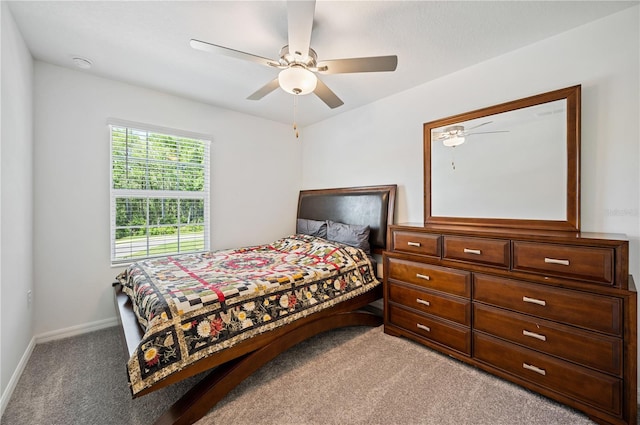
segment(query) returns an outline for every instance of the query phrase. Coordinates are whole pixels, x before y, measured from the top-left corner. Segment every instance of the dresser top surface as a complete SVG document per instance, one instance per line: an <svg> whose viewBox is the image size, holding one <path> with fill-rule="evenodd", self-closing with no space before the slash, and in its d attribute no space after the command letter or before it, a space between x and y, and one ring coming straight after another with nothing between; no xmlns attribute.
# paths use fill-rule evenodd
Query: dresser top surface
<svg viewBox="0 0 640 425"><path fill-rule="evenodd" d="M626 242L628 239L625 234L589 232L581 232L559 231L524 229L501 227L467 226L445 225L426 225L423 223L400 223L391 226L392 229L458 235L491 237L504 238L522 238L566 242L608 241L615 242Z"/></svg>

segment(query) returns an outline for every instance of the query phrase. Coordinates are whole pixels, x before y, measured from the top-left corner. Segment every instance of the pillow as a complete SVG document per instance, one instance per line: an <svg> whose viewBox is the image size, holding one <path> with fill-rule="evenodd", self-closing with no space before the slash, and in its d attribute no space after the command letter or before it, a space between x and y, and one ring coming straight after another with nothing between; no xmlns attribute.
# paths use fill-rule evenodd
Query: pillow
<svg viewBox="0 0 640 425"><path fill-rule="evenodd" d="M306 219L297 219L296 233L309 235L312 236L324 238L327 238L327 221L322 221Z"/></svg>
<svg viewBox="0 0 640 425"><path fill-rule="evenodd" d="M363 250L367 253L370 253L370 246L369 242L370 228L368 225L353 225L330 221L327 221L327 238L328 240L347 244Z"/></svg>

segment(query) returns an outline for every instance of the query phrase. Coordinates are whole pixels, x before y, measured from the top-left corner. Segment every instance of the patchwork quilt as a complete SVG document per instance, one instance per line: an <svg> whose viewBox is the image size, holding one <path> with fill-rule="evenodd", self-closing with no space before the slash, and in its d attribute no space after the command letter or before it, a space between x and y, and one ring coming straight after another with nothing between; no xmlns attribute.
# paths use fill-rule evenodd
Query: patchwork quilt
<svg viewBox="0 0 640 425"><path fill-rule="evenodd" d="M364 251L350 246L298 233L269 244L237 249L150 259L133 264L118 276L124 292L130 297L138 320L145 330L144 338L128 362L127 366L132 394L136 394L188 365L255 335L272 329L359 295L380 284L376 278L373 264Z"/></svg>

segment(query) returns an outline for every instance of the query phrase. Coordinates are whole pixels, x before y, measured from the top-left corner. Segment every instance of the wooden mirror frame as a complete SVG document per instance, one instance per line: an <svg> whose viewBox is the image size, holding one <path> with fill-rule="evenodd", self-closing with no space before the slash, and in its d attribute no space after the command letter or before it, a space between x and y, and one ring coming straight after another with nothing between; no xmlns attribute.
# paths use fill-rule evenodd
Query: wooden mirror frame
<svg viewBox="0 0 640 425"><path fill-rule="evenodd" d="M581 101L581 85L574 86L464 113L430 122L424 124L424 221L426 226L480 226L544 230L567 231L580 231L580 157ZM567 171L566 194L566 220L560 220L458 217L438 216L432 216L431 193L431 184L432 180L431 171L431 136L432 130L437 128L536 105L566 99L566 127Z"/></svg>

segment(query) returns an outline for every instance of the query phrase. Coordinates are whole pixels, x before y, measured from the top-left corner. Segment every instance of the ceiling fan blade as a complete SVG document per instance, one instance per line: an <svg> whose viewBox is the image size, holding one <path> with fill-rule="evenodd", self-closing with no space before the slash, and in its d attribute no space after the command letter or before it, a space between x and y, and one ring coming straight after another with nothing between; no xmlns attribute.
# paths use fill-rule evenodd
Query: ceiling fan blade
<svg viewBox="0 0 640 425"><path fill-rule="evenodd" d="M374 72L395 71L397 66L397 56L394 55L390 56L368 57L328 60L322 61L318 63L317 68L318 72L328 74L350 73L367 72Z"/></svg>
<svg viewBox="0 0 640 425"><path fill-rule="evenodd" d="M472 127L469 128L465 131L471 131L469 130L475 129L482 126L492 123L494 121L488 121L483 123L482 123Z"/></svg>
<svg viewBox="0 0 640 425"><path fill-rule="evenodd" d="M495 131L481 132L465 133L465 137L473 135L482 134L488 134L501 133L505 133L510 132L506 130L504 131Z"/></svg>
<svg viewBox="0 0 640 425"><path fill-rule="evenodd" d="M278 78L276 78L269 82L261 88L259 89L248 97L246 98L249 100L259 100L279 87L279 82Z"/></svg>
<svg viewBox="0 0 640 425"><path fill-rule="evenodd" d="M214 53L249 61L268 66L275 67L279 67L280 65L277 60L273 60L248 53L225 47L202 41L191 38L190 43L191 47L195 49L207 52Z"/></svg>
<svg viewBox="0 0 640 425"><path fill-rule="evenodd" d="M315 10L315 0L311 1L299 1L288 0L287 7L289 52L293 54L301 57L303 61L308 57Z"/></svg>
<svg viewBox="0 0 640 425"><path fill-rule="evenodd" d="M316 87L314 93L328 106L332 109L337 108L345 103L319 79L318 78Z"/></svg>

